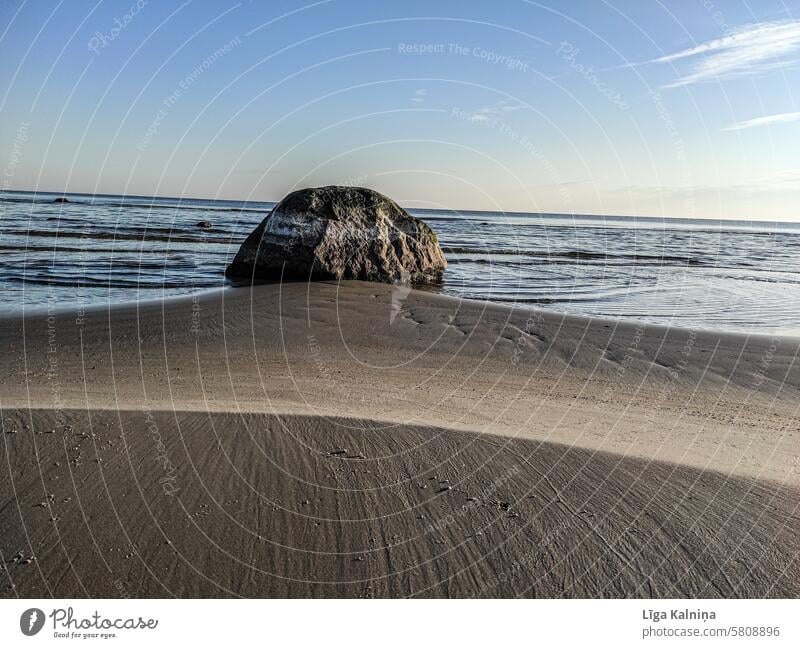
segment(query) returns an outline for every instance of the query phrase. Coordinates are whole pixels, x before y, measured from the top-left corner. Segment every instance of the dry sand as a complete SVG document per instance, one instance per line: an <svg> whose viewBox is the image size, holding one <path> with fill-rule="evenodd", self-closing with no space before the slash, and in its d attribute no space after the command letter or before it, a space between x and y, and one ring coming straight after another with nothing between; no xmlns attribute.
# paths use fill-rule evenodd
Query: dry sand
<svg viewBox="0 0 800 648"><path fill-rule="evenodd" d="M265 285L130 307L0 319L0 398L4 460L0 476L0 591L5 596L318 596L760 597L800 595L800 423L800 343L797 339L717 334L587 319L464 301L382 285L349 282Z"/></svg>

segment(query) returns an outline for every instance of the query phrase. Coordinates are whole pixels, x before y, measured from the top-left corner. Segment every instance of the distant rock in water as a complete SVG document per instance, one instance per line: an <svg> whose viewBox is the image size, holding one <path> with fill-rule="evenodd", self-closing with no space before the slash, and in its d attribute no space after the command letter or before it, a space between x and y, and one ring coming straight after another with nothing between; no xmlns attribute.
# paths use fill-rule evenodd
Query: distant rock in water
<svg viewBox="0 0 800 648"><path fill-rule="evenodd" d="M72 202L67 199L68 198L62 197L60 197L55 199L51 202L54 204L60 204Z"/></svg>
<svg viewBox="0 0 800 648"><path fill-rule="evenodd" d="M204 220L197 223L197 227L201 228L202 229L211 229L213 226L212 222L208 220Z"/></svg>
<svg viewBox="0 0 800 648"><path fill-rule="evenodd" d="M393 283L433 283L441 280L447 264L436 235L427 224L409 214L386 196L367 188L329 186L295 191L284 198L246 239L226 272L226 276L241 279L349 279Z"/></svg>

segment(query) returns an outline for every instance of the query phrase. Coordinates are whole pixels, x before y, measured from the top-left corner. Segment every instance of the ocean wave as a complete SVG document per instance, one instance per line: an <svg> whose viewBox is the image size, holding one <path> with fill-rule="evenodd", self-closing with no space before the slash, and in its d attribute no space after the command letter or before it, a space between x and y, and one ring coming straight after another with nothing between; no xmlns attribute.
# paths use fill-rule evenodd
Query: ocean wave
<svg viewBox="0 0 800 648"><path fill-rule="evenodd" d="M59 202L56 197L38 198L30 198L14 196L0 196L0 203L4 202L17 204L48 205L64 207L83 206L98 208L105 208L126 209L130 208L143 209L172 210L171 209L201 211L220 212L260 213L267 214L271 212L272 207L226 206L217 206L210 202L206 204L192 204L155 201L151 203L116 201L107 201L102 198L86 200L82 199L68 198L66 202Z"/></svg>
<svg viewBox="0 0 800 648"><path fill-rule="evenodd" d="M538 252L507 248L480 248L458 247L443 247L444 254L456 254L486 256L508 256L527 257L541 259L599 261L632 261L659 262L663 264L708 265L714 264L696 257L663 254L659 255L635 254L614 254L577 250L573 250L557 252Z"/></svg>
<svg viewBox="0 0 800 648"><path fill-rule="evenodd" d="M144 255L155 255L176 254L177 250L166 250L163 248L145 249L143 248L131 249L120 247L113 248L93 246L89 247L82 247L62 246L56 241L53 245L49 246L35 245L27 245L21 246L0 244L0 253L18 254L43 253L74 253L84 255L109 254L117 256L121 256L129 254Z"/></svg>
<svg viewBox="0 0 800 648"><path fill-rule="evenodd" d="M214 230L199 230L205 235L189 235L181 233L175 234L172 230L164 228L156 228L145 230L126 229L114 231L95 231L85 232L66 230L5 230L3 234L25 237L56 238L54 239L68 238L83 239L87 241L96 240L107 240L153 242L194 243L210 243L225 244L231 241L231 233L226 232L214 238Z"/></svg>
<svg viewBox="0 0 800 648"><path fill-rule="evenodd" d="M111 279L104 277L82 276L78 278L62 278L44 277L39 275L23 276L10 275L3 279L10 283L37 286L62 287L77 290L84 288L123 289L166 290L220 287L226 283L222 280L213 281L209 280L203 281L196 277L191 280L182 281L168 280L149 280L141 277L135 280Z"/></svg>

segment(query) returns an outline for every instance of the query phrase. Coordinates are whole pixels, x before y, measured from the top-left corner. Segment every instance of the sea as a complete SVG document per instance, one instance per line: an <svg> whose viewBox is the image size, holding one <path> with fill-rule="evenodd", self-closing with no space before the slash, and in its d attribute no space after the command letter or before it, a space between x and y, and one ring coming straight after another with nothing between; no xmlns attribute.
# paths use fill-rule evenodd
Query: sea
<svg viewBox="0 0 800 648"><path fill-rule="evenodd" d="M436 231L449 263L440 292L460 298L547 309L553 311L692 328L778 335L800 335L800 223L531 213L409 209L412 214L426 221ZM246 236L269 212L275 203L132 196L38 193L4 191L0 193L0 307L4 313L142 301L229 288L223 272Z"/></svg>

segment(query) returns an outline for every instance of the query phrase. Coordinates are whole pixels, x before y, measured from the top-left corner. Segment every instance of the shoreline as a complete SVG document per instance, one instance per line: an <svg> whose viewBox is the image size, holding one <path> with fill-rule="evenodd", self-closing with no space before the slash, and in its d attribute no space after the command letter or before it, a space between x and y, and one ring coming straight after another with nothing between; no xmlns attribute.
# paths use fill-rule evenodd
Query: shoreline
<svg viewBox="0 0 800 648"><path fill-rule="evenodd" d="M738 597L797 596L800 573L800 436L796 424L800 403L800 340L699 331L594 319L456 298L381 284L322 282L260 285L85 311L80 326L73 312L0 318L0 391L4 448L10 469L0 476L0 552L9 567L0 584L4 596L278 596L415 596Z"/></svg>
<svg viewBox="0 0 800 648"><path fill-rule="evenodd" d="M577 323L617 326L627 326L658 331L665 334L671 331L692 331L715 335L741 337L744 344L748 339L800 341L800 327L795 331L779 332L737 331L722 329L663 324L624 316L616 317L578 314L538 307L525 302L512 303L456 296L425 288L412 288L416 292L421 292L441 299L476 304L484 308L493 307L520 312L526 312L569 320L573 320ZM120 301L107 304L91 303L84 305L77 303L64 303L51 310L46 306L37 306L18 311L12 310L0 314L0 320L12 320L24 317L34 317L46 315L76 315L80 312L106 312L120 309L129 310L139 306L146 307L156 305L167 308L174 304L177 308L182 302L210 298L228 291L248 289L249 285L226 285L221 287L207 288L195 292L135 300ZM269 282L265 281L251 285L276 285L280 282ZM305 283L303 282L283 282L287 283Z"/></svg>
<svg viewBox="0 0 800 648"><path fill-rule="evenodd" d="M676 220L669 233L663 227L628 217L616 221L578 217L566 218L552 216L507 218L497 212L452 218L445 214L428 215L451 262L442 291L457 297L500 300L517 308L521 306L620 320L643 320L698 329L800 337L797 319L790 305L800 297L800 285L793 280L800 270L792 251L800 230L779 223L767 227L768 233L722 224L714 228ZM74 203L10 206L4 229L9 244L3 252L8 263L2 277L7 289L2 299L6 312L45 308L51 296L66 307L76 296L68 284L72 277L82 284L83 303L106 305L145 298L161 300L164 294L191 293L197 286L216 290L236 248L234 243L245 239L266 213L231 213L232 204L200 201L183 211L165 205L151 208L134 199L130 212L108 220L113 198L98 198L94 207ZM750 264L737 250L761 250L768 262Z"/></svg>

